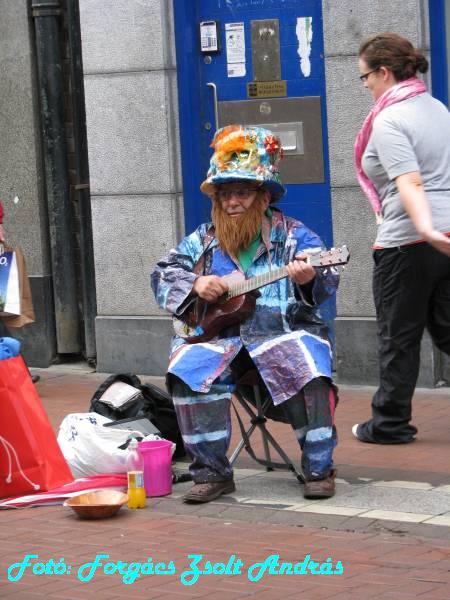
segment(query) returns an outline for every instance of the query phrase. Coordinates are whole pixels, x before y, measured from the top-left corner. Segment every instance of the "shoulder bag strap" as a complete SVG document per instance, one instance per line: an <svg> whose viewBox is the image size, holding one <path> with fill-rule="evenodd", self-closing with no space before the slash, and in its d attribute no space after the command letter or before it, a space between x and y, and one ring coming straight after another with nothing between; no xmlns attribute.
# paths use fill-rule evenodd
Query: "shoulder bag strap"
<svg viewBox="0 0 450 600"><path fill-rule="evenodd" d="M215 238L215 233L214 226L211 226L208 230L203 240L203 251L200 257L196 263L193 268L193 272L198 275L199 274L204 274L205 260L205 254L210 245Z"/></svg>

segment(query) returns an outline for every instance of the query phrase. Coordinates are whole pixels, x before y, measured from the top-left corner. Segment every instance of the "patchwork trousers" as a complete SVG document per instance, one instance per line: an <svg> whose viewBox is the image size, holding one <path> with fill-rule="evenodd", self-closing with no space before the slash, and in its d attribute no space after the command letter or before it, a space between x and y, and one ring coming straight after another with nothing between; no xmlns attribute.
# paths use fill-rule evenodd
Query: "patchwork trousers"
<svg viewBox="0 0 450 600"><path fill-rule="evenodd" d="M230 412L231 398L236 386L236 375L233 367L243 359L242 353L247 354L245 358L248 362L248 353L243 350L228 369L214 381L209 392L202 393L191 390L184 382L174 377L171 382L172 395L185 447L192 459L190 471L195 483L226 481L233 478L232 468L226 455L229 448L231 433L231 419ZM279 406L293 429L302 451L301 464L304 475L307 480L327 478L333 467L333 451L338 441L334 421L334 412L337 401L336 389L327 378L316 378L307 384L302 390Z"/></svg>

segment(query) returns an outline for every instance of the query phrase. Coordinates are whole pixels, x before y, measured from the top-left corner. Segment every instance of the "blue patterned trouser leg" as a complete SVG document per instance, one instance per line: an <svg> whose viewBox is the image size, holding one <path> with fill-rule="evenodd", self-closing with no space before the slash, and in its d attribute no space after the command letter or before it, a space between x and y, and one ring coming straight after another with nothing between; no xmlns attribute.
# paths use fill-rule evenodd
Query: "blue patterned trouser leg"
<svg viewBox="0 0 450 600"><path fill-rule="evenodd" d="M230 404L235 385L233 375L227 369L213 384L209 392L205 393L195 392L179 379L173 378L171 386L172 395L184 444L192 459L190 471L195 483L226 481L233 478L233 471L226 454L229 448L231 433ZM281 404L302 448L302 469L307 479L320 479L328 476L333 466L332 454L336 443L336 431L333 423L336 395L330 383L325 378L318 378L310 382L298 394Z"/></svg>
<svg viewBox="0 0 450 600"><path fill-rule="evenodd" d="M231 432L230 405L231 395L235 388L230 373L226 370L213 384L209 392L203 393L193 391L179 379L174 379L172 385L172 395L177 416L185 447L193 459L189 469L195 483L199 483L231 480L233 476L232 468L226 455L229 447Z"/></svg>
<svg viewBox="0 0 450 600"><path fill-rule="evenodd" d="M302 457L301 462L303 472L307 480L327 478L333 467L333 451L337 443L337 436L334 424L334 411L337 401L337 396L334 386L325 378L316 378L307 384L299 393L282 404L286 415L290 422L302 450Z"/></svg>

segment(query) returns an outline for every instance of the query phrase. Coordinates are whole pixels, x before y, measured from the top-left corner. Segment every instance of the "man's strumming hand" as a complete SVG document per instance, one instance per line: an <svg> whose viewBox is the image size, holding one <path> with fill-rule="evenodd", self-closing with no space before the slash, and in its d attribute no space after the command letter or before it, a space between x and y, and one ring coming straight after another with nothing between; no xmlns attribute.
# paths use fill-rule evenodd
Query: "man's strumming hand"
<svg viewBox="0 0 450 600"><path fill-rule="evenodd" d="M201 298L211 303L216 301L224 294L228 291L228 286L226 282L216 275L199 276L195 282L192 291Z"/></svg>

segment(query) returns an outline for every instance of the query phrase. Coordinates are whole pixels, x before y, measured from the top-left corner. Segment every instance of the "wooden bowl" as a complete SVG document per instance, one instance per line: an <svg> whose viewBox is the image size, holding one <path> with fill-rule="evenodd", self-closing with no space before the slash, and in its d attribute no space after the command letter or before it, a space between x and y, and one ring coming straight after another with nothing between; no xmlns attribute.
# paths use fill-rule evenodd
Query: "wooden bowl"
<svg viewBox="0 0 450 600"><path fill-rule="evenodd" d="M96 519L109 518L116 514L119 510L128 500L127 494L114 490L105 489L81 494L70 498L65 501L63 505L71 508L80 518L89 519Z"/></svg>

